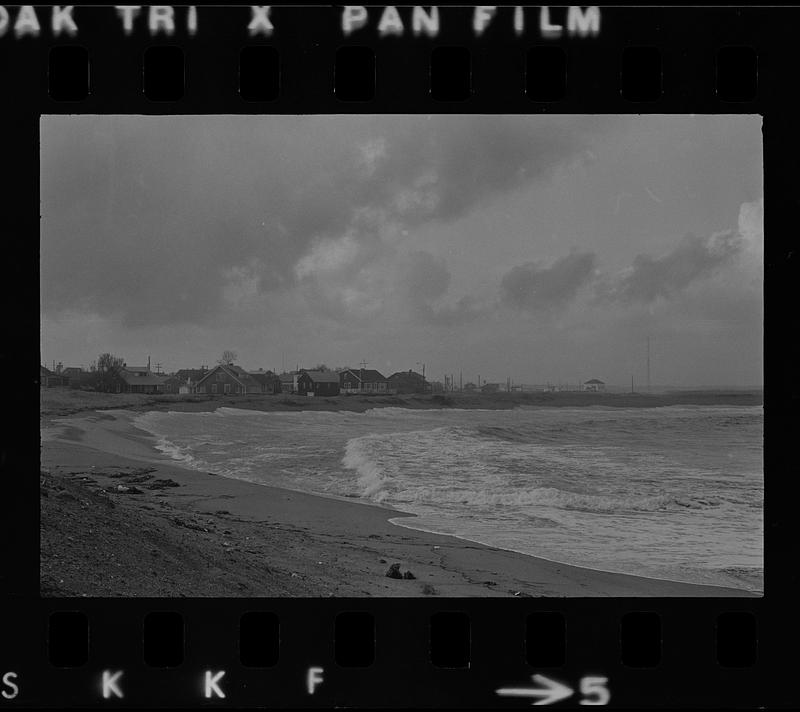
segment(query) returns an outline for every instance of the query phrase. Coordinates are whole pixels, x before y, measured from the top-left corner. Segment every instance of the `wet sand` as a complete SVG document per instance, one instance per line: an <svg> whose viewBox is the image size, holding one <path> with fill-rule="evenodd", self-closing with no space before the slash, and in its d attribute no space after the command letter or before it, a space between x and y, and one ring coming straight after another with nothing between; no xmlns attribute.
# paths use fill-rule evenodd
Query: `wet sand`
<svg viewBox="0 0 800 712"><path fill-rule="evenodd" d="M41 482L41 580L43 596L455 596L751 596L747 591L652 579L575 567L392 524L389 519L411 516L386 507L301 493L186 469L154 449L155 439L131 424L136 412L108 409L42 423ZM391 563L415 578L393 579L385 575Z"/></svg>

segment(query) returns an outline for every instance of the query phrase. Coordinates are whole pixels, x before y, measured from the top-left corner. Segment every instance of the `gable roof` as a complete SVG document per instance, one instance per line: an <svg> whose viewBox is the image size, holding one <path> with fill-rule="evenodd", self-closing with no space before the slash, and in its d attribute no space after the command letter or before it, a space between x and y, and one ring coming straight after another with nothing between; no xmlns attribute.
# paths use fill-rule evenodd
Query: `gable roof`
<svg viewBox="0 0 800 712"><path fill-rule="evenodd" d="M277 375L273 373L263 372L249 372L250 377L262 384L274 383L276 380L280 380Z"/></svg>
<svg viewBox="0 0 800 712"><path fill-rule="evenodd" d="M196 380L200 378L208 372L207 369L180 369L172 376L175 378L181 380L186 380L191 379Z"/></svg>
<svg viewBox="0 0 800 712"><path fill-rule="evenodd" d="M314 383L334 383L339 384L340 381L338 373L330 371L304 371L303 373L309 377Z"/></svg>
<svg viewBox="0 0 800 712"><path fill-rule="evenodd" d="M592 379L587 381L586 380L585 384L600 384L605 385L603 381L596 379Z"/></svg>
<svg viewBox="0 0 800 712"><path fill-rule="evenodd" d="M214 373L221 370L229 376L243 385L255 386L259 385L253 378L238 366L218 364L206 372L197 382L198 386L201 383Z"/></svg>
<svg viewBox="0 0 800 712"><path fill-rule="evenodd" d="M139 375L136 373L132 373L126 368L121 368L118 372L121 379L128 385L162 385L165 383L166 379L148 372L148 375Z"/></svg>
<svg viewBox="0 0 800 712"><path fill-rule="evenodd" d="M411 370L406 371L402 371L396 372L389 376L387 380L404 378L417 379L422 380L423 376L420 374Z"/></svg>
<svg viewBox="0 0 800 712"><path fill-rule="evenodd" d="M389 380L378 371L374 369L364 369L355 368L351 369L346 369L340 372L340 374L352 373L356 380L361 381L361 375L363 372L363 381L368 383Z"/></svg>

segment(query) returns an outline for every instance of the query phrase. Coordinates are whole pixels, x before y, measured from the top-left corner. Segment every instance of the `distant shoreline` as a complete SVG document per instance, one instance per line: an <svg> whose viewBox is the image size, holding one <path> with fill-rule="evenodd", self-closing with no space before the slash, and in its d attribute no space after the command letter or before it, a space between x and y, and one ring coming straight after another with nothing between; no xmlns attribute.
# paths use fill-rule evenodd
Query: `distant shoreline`
<svg viewBox="0 0 800 712"><path fill-rule="evenodd" d="M390 407L417 409L446 408L477 409L512 409L520 406L575 407L596 406L636 408L694 405L706 406L723 405L763 406L763 391L742 390L706 391L676 391L659 394L573 392L536 392L484 394L478 393L419 394L397 395L344 395L314 398L284 395L239 395L235 396L110 394L59 388L42 388L40 396L40 416L45 419L88 411L114 409L142 411L210 412L222 407L230 407L263 411L339 411L362 412L375 408Z"/></svg>

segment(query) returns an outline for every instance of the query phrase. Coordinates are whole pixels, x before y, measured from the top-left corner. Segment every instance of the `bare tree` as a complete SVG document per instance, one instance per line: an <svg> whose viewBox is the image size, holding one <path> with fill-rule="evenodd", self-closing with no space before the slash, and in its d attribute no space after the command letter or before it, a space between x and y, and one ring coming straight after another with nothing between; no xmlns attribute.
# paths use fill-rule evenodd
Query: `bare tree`
<svg viewBox="0 0 800 712"><path fill-rule="evenodd" d="M223 365L233 365L238 358L238 354L232 350L224 350L221 357L222 358L218 359L218 364Z"/></svg>
<svg viewBox="0 0 800 712"><path fill-rule="evenodd" d="M320 372L326 372L331 370L326 364L322 363L321 364L317 364L312 370Z"/></svg>
<svg viewBox="0 0 800 712"><path fill-rule="evenodd" d="M95 381L95 389L102 391L113 391L117 374L124 364L124 360L110 353L104 353L99 355L96 362Z"/></svg>

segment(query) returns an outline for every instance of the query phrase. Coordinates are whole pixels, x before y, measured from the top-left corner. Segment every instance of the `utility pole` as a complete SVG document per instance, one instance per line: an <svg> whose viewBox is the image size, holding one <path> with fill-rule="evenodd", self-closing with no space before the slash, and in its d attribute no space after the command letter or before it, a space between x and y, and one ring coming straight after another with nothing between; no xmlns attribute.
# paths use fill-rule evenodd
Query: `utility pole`
<svg viewBox="0 0 800 712"><path fill-rule="evenodd" d="M463 390L463 371L460 371L459 386L459 392L462 392Z"/></svg>
<svg viewBox="0 0 800 712"><path fill-rule="evenodd" d="M646 360L647 382L647 392L650 393L651 391L651 386L650 363L650 337L648 334L647 339L647 351Z"/></svg>
<svg viewBox="0 0 800 712"><path fill-rule="evenodd" d="M631 376L631 394L635 393L634 392L634 378L632 374Z"/></svg>
<svg viewBox="0 0 800 712"><path fill-rule="evenodd" d="M361 368L360 373L360 387L359 389L362 393L364 390L364 370L367 366L367 362L363 358L360 364Z"/></svg>

